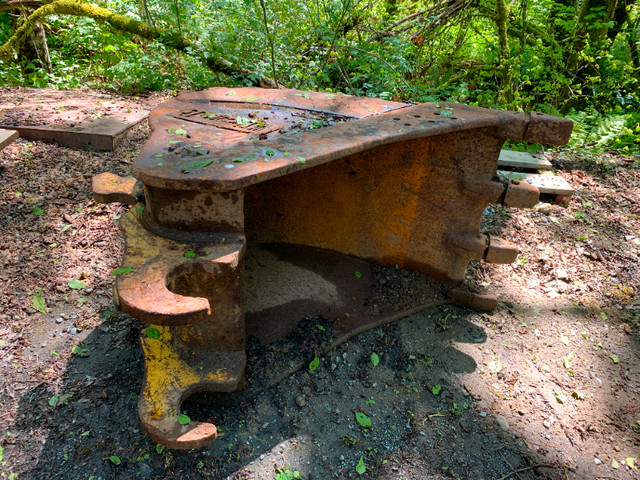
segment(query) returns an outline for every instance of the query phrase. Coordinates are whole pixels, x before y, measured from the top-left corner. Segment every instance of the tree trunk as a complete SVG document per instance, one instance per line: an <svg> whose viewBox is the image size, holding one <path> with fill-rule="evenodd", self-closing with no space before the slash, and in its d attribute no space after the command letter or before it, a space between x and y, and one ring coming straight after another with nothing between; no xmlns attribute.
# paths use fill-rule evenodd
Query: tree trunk
<svg viewBox="0 0 640 480"><path fill-rule="evenodd" d="M33 60L37 59L41 65L48 73L52 73L53 71L44 27L41 22L35 22L33 26L33 30L30 34L27 41L23 45L22 52L25 57Z"/></svg>
<svg viewBox="0 0 640 480"><path fill-rule="evenodd" d="M499 57L499 66L501 85L502 89L501 94L507 104L513 103L514 98L512 71L510 67L510 51L508 39L508 20L510 7L505 0L496 0L496 15L495 19L498 35Z"/></svg>
<svg viewBox="0 0 640 480"><path fill-rule="evenodd" d="M575 35L569 56L567 60L566 67L568 71L578 75L578 71L581 66L579 59L579 55L589 44L595 51L593 57L606 48L606 43L608 30L607 23L612 20L616 9L617 0L584 0L579 13Z"/></svg>

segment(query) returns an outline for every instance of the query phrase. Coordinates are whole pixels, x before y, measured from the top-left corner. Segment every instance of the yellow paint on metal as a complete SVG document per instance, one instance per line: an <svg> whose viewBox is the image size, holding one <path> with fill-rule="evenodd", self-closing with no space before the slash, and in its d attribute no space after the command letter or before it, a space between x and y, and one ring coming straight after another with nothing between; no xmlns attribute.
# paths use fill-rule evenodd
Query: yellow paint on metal
<svg viewBox="0 0 640 480"><path fill-rule="evenodd" d="M208 369L203 372L196 371L194 367L182 359L179 352L173 348L176 340L171 336L171 327L149 326L161 333L159 338L152 338L147 335L141 338L142 346L147 364L147 372L145 388L143 394L152 405L160 405L165 404L167 395L173 393L181 394L193 386L205 381L224 384L231 379L231 372L219 368L213 371ZM151 415L159 419L163 416L163 412L156 411Z"/></svg>

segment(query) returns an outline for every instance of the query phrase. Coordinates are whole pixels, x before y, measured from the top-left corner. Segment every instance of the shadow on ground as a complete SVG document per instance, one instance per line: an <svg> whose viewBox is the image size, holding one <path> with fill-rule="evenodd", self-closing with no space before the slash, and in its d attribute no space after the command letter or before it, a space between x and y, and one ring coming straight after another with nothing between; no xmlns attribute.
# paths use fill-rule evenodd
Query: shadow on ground
<svg viewBox="0 0 640 480"><path fill-rule="evenodd" d="M76 356L68 363L63 382L55 392L38 385L22 396L17 426L25 432L38 432L45 439L37 464L27 471L20 472L20 478L78 479L141 478L169 479L196 478L268 479L298 470L303 479L354 478L434 479L445 478L509 478L509 473L522 468L519 479L556 478L557 471L547 467L529 468L540 460L537 454L528 450L524 442L500 427L500 420L477 410L473 393L460 387L459 379L478 371L475 359L455 347L462 343L485 343L487 333L473 321L474 313L448 306L428 311L358 336L323 356L316 372L303 368L278 384L236 405L220 406L189 401L182 408L190 417L215 423L221 432L220 439L202 450L183 452L165 450L146 437L137 420L137 395L140 390L143 366L137 338L143 325L127 316L107 312L105 322L83 342L89 356ZM279 349L279 345L254 345L249 349L248 383L256 375L272 375L263 368L286 369L292 365L259 365L257 357ZM359 423L355 413L365 414L371 422L370 427ZM373 354L380 362L374 366Z"/></svg>

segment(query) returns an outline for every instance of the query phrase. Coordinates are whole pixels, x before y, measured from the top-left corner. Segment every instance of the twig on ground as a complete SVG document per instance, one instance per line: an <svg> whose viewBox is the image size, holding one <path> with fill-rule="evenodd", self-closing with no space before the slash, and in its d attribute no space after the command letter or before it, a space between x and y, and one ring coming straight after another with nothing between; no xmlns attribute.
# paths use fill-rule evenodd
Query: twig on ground
<svg viewBox="0 0 640 480"><path fill-rule="evenodd" d="M518 474L518 470L517 472L513 467L507 460L500 451L497 452L503 460L508 466L511 470L512 471L508 476L515 474L515 476L519 478L521 480L521 478Z"/></svg>
<svg viewBox="0 0 640 480"><path fill-rule="evenodd" d="M540 467L555 468L553 465L544 463L538 463L524 468L512 471L512 472L505 475L495 480L506 480L506 479L514 474L520 473ZM610 478L608 477L601 477L604 478Z"/></svg>

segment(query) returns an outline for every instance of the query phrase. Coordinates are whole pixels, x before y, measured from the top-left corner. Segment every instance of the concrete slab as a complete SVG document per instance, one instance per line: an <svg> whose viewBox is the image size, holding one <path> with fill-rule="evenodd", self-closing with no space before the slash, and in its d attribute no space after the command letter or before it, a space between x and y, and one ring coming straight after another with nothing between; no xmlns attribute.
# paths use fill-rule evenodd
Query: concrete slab
<svg viewBox="0 0 640 480"><path fill-rule="evenodd" d="M13 130L0 129L0 150L1 150L8 145L18 138L19 135L17 131Z"/></svg>
<svg viewBox="0 0 640 480"><path fill-rule="evenodd" d="M520 168L546 170L552 170L552 164L543 155L538 153L522 152L506 150L501 150L498 162L498 167L501 168L509 167L514 168Z"/></svg>
<svg viewBox="0 0 640 480"><path fill-rule="evenodd" d="M77 148L91 148L97 150L114 150L132 127L145 120L149 112L133 105L125 99L116 99L91 92L77 91L57 91L48 89L43 91L33 89L22 91L12 91L8 97L3 99L4 107L0 116L0 127L9 128L18 131L22 138L59 143L65 146Z"/></svg>
<svg viewBox="0 0 640 480"><path fill-rule="evenodd" d="M40 126L14 126L22 138L57 143L64 146L76 148L91 148L95 150L115 150L130 129L147 118L148 112L133 112L95 120L91 119L84 122L80 122L72 127Z"/></svg>
<svg viewBox="0 0 640 480"><path fill-rule="evenodd" d="M527 173L503 171L498 171L498 175L502 176L508 179L525 180L539 189L542 194L553 194L562 196L571 195L573 194L574 190L568 182L562 177L551 172L546 171L539 173Z"/></svg>

